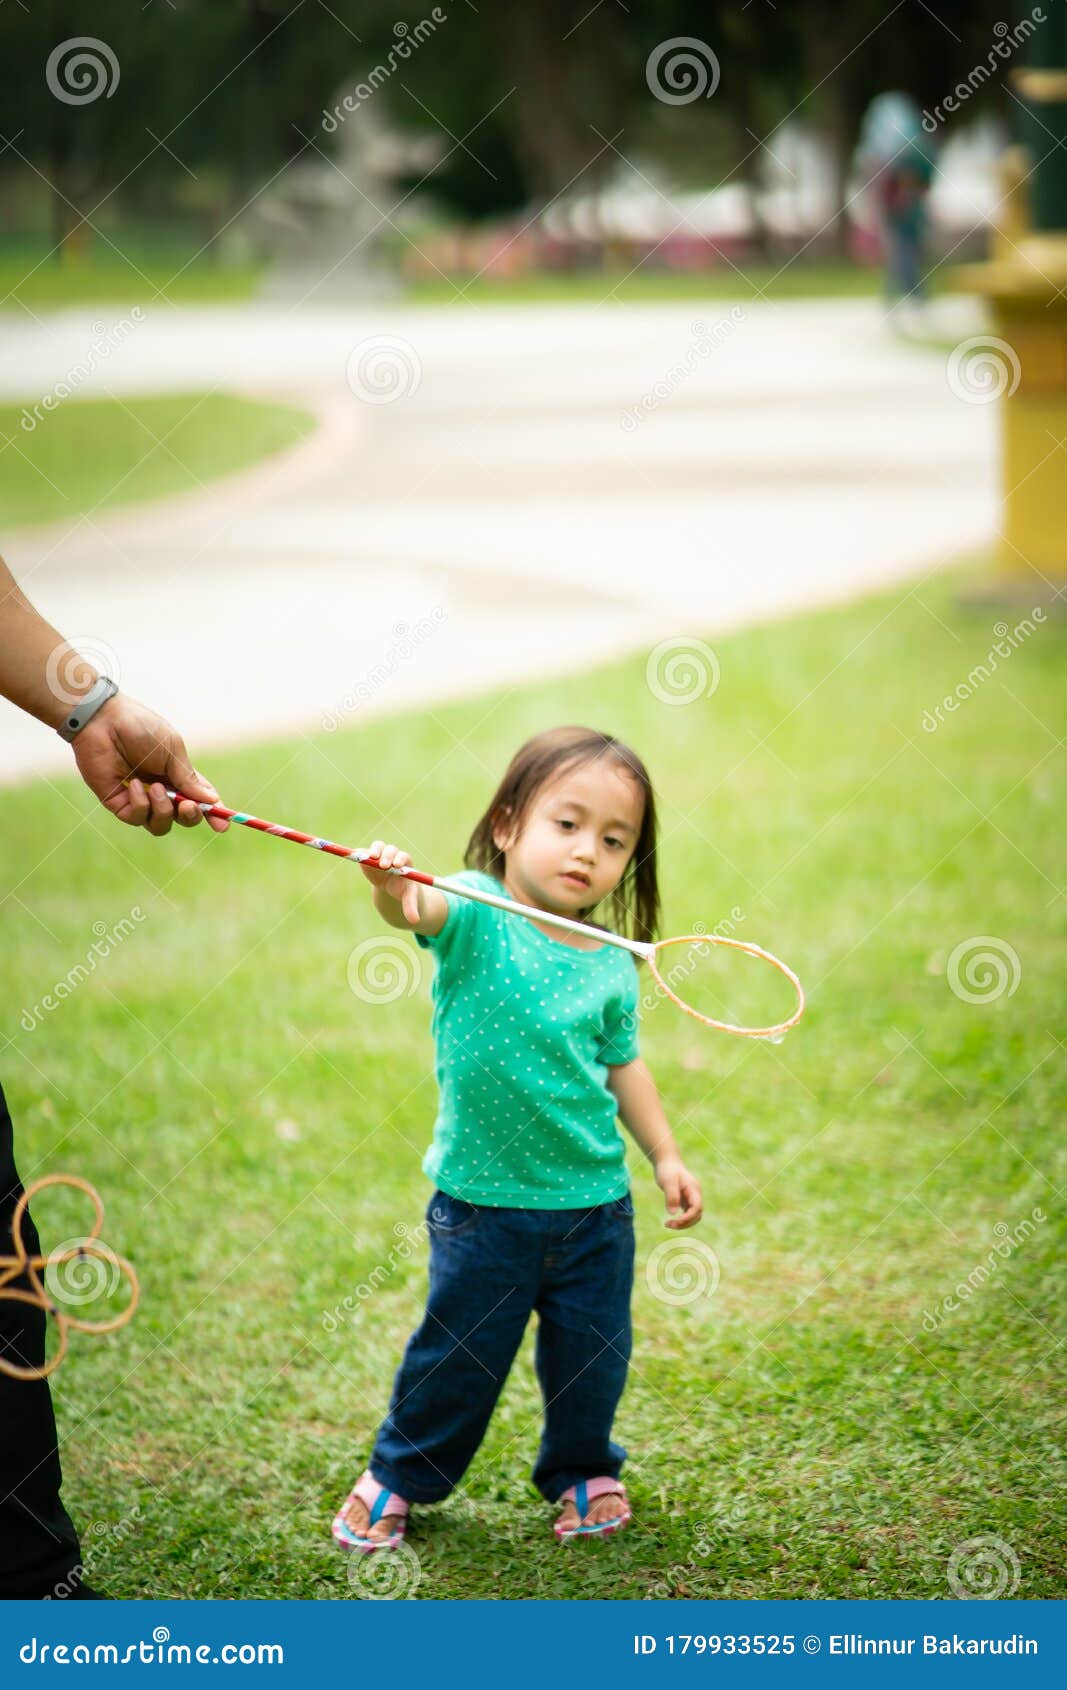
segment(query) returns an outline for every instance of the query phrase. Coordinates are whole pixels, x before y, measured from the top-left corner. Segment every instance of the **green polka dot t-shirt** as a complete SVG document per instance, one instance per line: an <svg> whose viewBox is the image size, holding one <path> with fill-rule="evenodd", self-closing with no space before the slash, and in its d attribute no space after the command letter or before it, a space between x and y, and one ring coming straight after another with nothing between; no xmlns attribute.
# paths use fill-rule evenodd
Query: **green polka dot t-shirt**
<svg viewBox="0 0 1067 1690"><path fill-rule="evenodd" d="M439 935L414 935L418 944L434 953L433 1024L440 1103L432 1141L421 1166L428 1177L449 1194L481 1205L559 1209L595 1206L623 1196L629 1188L624 1144L617 1122L616 1102L605 1082L609 1065L627 1063L637 1058L637 969L632 955L607 944L589 952L550 937L526 920L447 892L448 915ZM464 871L449 878L501 896L501 882L479 871Z"/></svg>

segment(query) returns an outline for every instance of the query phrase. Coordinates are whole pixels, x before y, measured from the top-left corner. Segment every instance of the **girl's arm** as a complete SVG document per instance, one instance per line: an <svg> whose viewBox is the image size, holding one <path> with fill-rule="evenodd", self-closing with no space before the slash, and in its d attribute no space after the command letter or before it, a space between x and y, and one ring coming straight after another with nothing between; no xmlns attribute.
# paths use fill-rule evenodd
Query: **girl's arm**
<svg viewBox="0 0 1067 1690"><path fill-rule="evenodd" d="M681 1229L695 1224L702 1216L702 1197L698 1180L684 1165L667 1121L655 1083L646 1064L639 1058L629 1063L609 1066L606 1084L617 1102L619 1117L653 1165L656 1179L664 1193L665 1203L671 1217L664 1223L670 1228ZM679 1206L683 1212L674 1215Z"/></svg>
<svg viewBox="0 0 1067 1690"><path fill-rule="evenodd" d="M383 866L374 869L361 864L362 871L373 887L373 901L378 912L388 924L403 931L411 931L430 936L438 934L444 925L448 911L446 898L434 888L422 886L417 882L385 871L391 866L408 866L411 862L410 855L391 844L375 841L371 848Z"/></svg>

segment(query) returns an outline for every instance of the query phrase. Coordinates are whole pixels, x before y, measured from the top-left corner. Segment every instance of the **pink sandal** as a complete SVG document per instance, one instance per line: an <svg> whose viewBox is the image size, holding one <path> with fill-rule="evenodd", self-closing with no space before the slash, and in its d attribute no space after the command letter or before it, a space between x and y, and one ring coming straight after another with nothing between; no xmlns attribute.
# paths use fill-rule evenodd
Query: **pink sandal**
<svg viewBox="0 0 1067 1690"><path fill-rule="evenodd" d="M409 1504L406 1500L390 1492L375 1480L368 1470L363 1474L342 1505L332 1523L332 1536L345 1549L357 1549L367 1554L377 1550L396 1548L404 1538ZM388 1538L376 1539L359 1535L344 1519L344 1514L353 1499L360 1499L369 1509L368 1526L375 1525L383 1516L399 1515L399 1523Z"/></svg>
<svg viewBox="0 0 1067 1690"><path fill-rule="evenodd" d="M618 1479L604 1476L585 1480L581 1480L564 1491L557 1500L561 1502L570 1501L574 1503L579 1516L579 1525L569 1528L563 1527L558 1520L554 1526L555 1535L560 1542L579 1535L606 1535L623 1527L632 1517L625 1488ZM623 1497L625 1505L623 1512L616 1517L589 1524L584 1523L590 1502L605 1494L617 1494Z"/></svg>

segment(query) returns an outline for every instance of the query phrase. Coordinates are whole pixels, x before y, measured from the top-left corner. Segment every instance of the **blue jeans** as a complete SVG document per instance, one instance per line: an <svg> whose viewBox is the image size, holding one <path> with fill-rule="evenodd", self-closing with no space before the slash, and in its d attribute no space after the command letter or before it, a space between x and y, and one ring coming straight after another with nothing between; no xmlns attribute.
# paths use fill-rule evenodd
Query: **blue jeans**
<svg viewBox="0 0 1067 1690"><path fill-rule="evenodd" d="M532 1479L550 1502L579 1479L618 1474L627 1452L609 1438L614 1415L624 1387L631 1348L630 1304L634 1254L633 1205L630 1195L593 1208L558 1210L477 1206L436 1189L425 1213L430 1239L429 1297L424 1319L408 1343L396 1377L389 1412L378 1432L369 1465L373 1478L397 1494L418 1504L442 1500L459 1483L481 1442L533 1310L538 1312L535 1365L544 1400L544 1430Z"/></svg>
<svg viewBox="0 0 1067 1690"><path fill-rule="evenodd" d="M887 265L886 290L889 298L920 299L925 297L924 281L922 271L922 244L920 234L915 230L891 227L887 233Z"/></svg>

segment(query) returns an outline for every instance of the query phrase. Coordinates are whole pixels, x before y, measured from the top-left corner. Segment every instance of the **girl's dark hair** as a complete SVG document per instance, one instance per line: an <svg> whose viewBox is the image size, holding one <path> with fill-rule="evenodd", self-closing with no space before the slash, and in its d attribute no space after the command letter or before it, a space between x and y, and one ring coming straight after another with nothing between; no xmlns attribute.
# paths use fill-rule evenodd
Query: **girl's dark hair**
<svg viewBox="0 0 1067 1690"><path fill-rule="evenodd" d="M657 937L660 909L656 864L657 820L653 788L647 769L635 752L610 734L580 726L562 726L535 735L516 752L489 805L473 831L464 856L465 865L504 879L505 853L497 848L493 835L495 825L520 832L535 797L545 785L565 771L606 759L624 770L633 779L643 798L643 813L638 840L623 877L611 896L611 914L616 932L646 943ZM583 921L590 911L580 910Z"/></svg>

